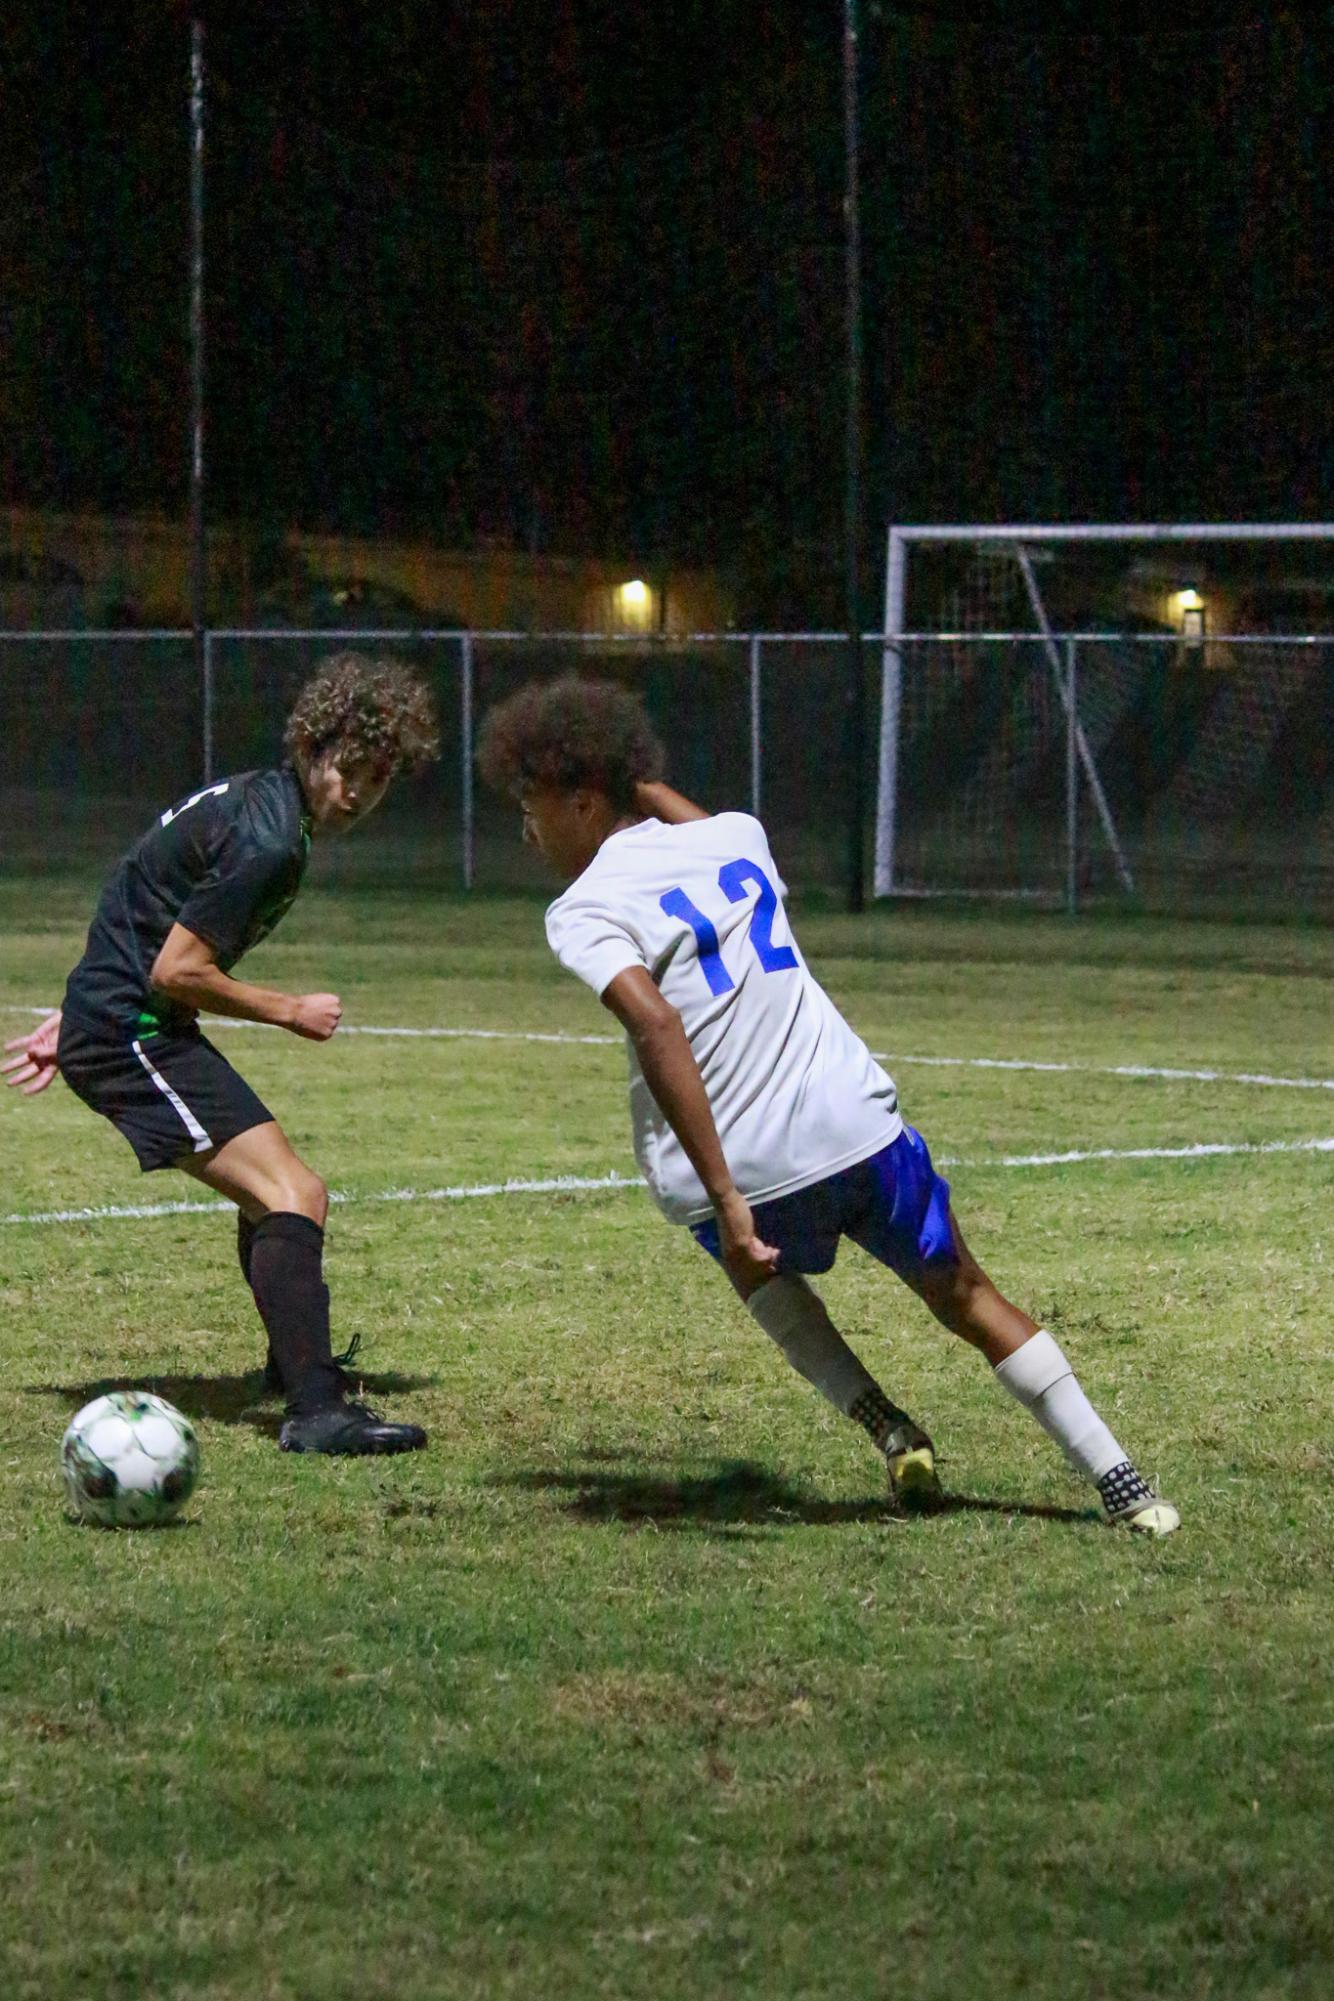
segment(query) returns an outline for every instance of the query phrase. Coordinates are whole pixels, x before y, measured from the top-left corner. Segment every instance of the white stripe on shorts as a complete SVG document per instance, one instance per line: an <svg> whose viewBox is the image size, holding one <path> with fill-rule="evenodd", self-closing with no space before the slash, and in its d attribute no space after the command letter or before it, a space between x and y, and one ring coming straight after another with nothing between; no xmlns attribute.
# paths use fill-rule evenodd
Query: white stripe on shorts
<svg viewBox="0 0 1334 2001"><path fill-rule="evenodd" d="M183 1122L193 1144L193 1150L197 1153L212 1149L213 1142L208 1134L166 1079L154 1068L144 1052L140 1041L136 1039L132 1045L133 1050L155 1086L168 1100Z"/></svg>

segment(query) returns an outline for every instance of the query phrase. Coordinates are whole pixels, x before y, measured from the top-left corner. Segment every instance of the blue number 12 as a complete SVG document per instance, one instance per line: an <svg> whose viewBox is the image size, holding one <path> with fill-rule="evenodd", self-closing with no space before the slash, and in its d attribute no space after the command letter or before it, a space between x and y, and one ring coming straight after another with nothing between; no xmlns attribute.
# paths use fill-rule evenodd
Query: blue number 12
<svg viewBox="0 0 1334 2001"><path fill-rule="evenodd" d="M712 993L720 995L733 989L735 984L723 964L717 932L709 918L695 906L679 886L661 894L660 907L669 915L683 919L693 928L697 942L699 963Z"/></svg>
<svg viewBox="0 0 1334 2001"><path fill-rule="evenodd" d="M743 901L747 882L758 888L759 894L747 934L765 973L795 968L799 962L793 949L772 943L772 929L778 894L760 866L743 858L727 864L719 872L718 883L731 903ZM669 915L683 919L691 926L697 941L699 963L711 991L717 996L732 990L735 984L723 964L717 932L711 920L693 904L682 888L676 886L660 895L660 907Z"/></svg>

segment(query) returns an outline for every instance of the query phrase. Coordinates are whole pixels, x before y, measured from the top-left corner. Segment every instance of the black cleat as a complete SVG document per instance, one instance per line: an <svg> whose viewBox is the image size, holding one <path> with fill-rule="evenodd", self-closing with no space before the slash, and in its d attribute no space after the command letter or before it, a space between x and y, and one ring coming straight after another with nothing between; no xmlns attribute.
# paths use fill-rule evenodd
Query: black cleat
<svg viewBox="0 0 1334 2001"><path fill-rule="evenodd" d="M261 1394L264 1398L285 1395L285 1386L274 1355L270 1349L263 1374ZM348 1371L360 1348L362 1336L354 1332L345 1351L330 1358L334 1367L344 1372L343 1388L350 1392L353 1386Z"/></svg>
<svg viewBox="0 0 1334 2001"><path fill-rule="evenodd" d="M281 1449L292 1452L351 1456L386 1455L424 1448L428 1440L424 1429L414 1424L389 1422L364 1404L348 1401L336 1403L309 1414L289 1417L282 1427L279 1439Z"/></svg>

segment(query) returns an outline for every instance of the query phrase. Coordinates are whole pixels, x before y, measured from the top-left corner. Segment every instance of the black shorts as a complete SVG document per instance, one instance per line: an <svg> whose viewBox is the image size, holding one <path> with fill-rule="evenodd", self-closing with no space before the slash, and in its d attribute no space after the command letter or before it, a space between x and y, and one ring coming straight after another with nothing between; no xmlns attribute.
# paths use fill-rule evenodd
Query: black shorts
<svg viewBox="0 0 1334 2001"><path fill-rule="evenodd" d="M144 1172L174 1166L193 1154L209 1153L273 1116L249 1085L196 1027L178 1033L137 1036L114 1027L95 1032L67 1018L62 1021L57 1062L64 1080L92 1109L109 1119L132 1147Z"/></svg>

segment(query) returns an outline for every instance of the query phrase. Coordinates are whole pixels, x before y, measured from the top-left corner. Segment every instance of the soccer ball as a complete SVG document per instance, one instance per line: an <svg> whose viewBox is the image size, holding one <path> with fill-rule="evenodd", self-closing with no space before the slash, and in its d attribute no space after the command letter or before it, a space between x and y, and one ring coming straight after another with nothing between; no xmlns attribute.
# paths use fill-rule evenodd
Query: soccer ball
<svg viewBox="0 0 1334 2001"><path fill-rule="evenodd" d="M195 1431L183 1414L157 1395L139 1391L116 1391L97 1398L75 1414L64 1435L60 1459L70 1507L80 1519L105 1526L133 1528L159 1526L171 1520L193 1492L198 1477L200 1453Z"/></svg>

